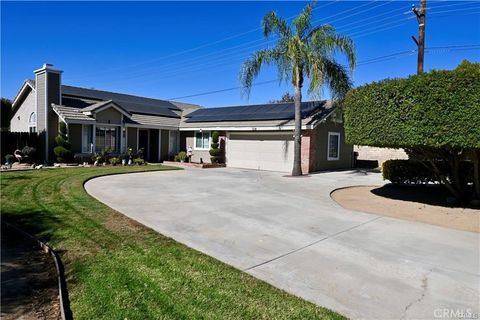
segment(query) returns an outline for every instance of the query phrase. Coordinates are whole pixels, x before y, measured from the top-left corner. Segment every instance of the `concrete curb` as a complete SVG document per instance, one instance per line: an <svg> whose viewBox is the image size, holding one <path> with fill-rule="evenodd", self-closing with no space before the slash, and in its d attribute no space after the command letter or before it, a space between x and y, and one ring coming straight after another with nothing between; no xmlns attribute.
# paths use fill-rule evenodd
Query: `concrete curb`
<svg viewBox="0 0 480 320"><path fill-rule="evenodd" d="M16 226L10 223L3 221L1 223L9 228L13 229L18 232L35 241L42 250L50 255L54 261L55 266L57 273L57 277L59 293L60 311L62 320L72 320L73 316L71 311L69 307L69 303L68 292L66 286L66 282L64 274L64 268L60 258L56 252L49 246L34 236L22 230Z"/></svg>

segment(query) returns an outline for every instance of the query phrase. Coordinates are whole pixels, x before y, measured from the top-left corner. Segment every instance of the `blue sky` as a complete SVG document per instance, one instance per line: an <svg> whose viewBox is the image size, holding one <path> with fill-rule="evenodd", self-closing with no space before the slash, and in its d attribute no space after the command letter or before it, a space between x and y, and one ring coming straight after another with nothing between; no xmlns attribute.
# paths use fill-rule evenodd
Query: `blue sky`
<svg viewBox="0 0 480 320"><path fill-rule="evenodd" d="M298 1L264 2L66 2L9 2L1 1L1 97L13 98L24 80L33 77L32 71L47 62L64 71L63 83L73 85L165 99L181 97L240 86L238 76L241 63L253 52L268 45L267 40L261 40L260 21L264 14L271 10L286 18L292 17L300 11L306 3ZM355 86L391 77L403 77L416 72L416 54L406 54L372 63L360 63L373 58L416 49L410 35L417 35L417 23L409 9L414 1L319 1L313 15L315 24L328 23L336 27L339 32L352 37L356 45L359 64L353 76ZM436 1L428 0L426 47L432 47L480 44L480 1ZM261 103L278 98L286 91L292 91L289 85L276 82L253 87L249 97L242 95L239 89L178 100L209 106L216 106ZM425 69L451 69L464 59L480 61L480 46L474 50L438 49L426 53ZM267 67L258 77L257 82L276 79L276 69ZM328 91L322 95L328 98Z"/></svg>

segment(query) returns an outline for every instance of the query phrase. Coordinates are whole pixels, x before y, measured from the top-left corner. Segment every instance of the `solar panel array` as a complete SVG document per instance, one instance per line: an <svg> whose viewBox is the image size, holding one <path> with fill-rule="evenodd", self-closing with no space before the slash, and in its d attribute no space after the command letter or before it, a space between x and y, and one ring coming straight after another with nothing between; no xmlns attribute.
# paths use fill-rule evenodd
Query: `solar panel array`
<svg viewBox="0 0 480 320"><path fill-rule="evenodd" d="M180 109L172 103L168 101L142 97L117 93L77 87L62 85L62 95L67 95L72 97L63 98L64 105L73 107L77 107L83 103L74 97L95 99L101 101L112 100L130 113L135 113L155 115L168 117L179 118L180 116L171 111L174 110L179 111ZM71 106L67 103L76 104Z"/></svg>
<svg viewBox="0 0 480 320"><path fill-rule="evenodd" d="M271 120L283 120L294 119L295 116L294 103L283 103L243 106L212 108L199 109L187 115L188 119L186 121L187 123L196 122L209 122L232 121L248 121ZM309 102L302 102L301 108L302 112L302 118L308 117L319 108L325 106L325 101L311 101Z"/></svg>

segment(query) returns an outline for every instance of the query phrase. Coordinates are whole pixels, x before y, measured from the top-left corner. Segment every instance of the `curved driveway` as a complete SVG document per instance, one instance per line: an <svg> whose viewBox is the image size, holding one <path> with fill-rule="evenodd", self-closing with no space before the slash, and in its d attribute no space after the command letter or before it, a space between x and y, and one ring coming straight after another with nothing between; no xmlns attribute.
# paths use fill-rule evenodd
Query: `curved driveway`
<svg viewBox="0 0 480 320"><path fill-rule="evenodd" d="M343 209L329 197L330 191L341 186L383 184L378 174L367 174L351 171L323 173L300 178L285 177L280 173L226 168L222 169L189 169L181 171L153 172L101 177L88 181L85 186L87 192L109 206L167 236L247 272L289 292L353 318L384 319L398 319L402 318L431 319L447 309L478 313L480 300L479 241L478 234Z"/></svg>

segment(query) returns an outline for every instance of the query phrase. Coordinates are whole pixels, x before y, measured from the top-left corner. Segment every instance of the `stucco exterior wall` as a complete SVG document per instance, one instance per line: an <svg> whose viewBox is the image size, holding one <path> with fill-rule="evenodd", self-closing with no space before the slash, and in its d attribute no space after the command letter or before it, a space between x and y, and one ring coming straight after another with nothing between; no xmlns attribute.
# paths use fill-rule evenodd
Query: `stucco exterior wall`
<svg viewBox="0 0 480 320"><path fill-rule="evenodd" d="M95 118L97 123L110 124L116 124L120 125L121 123L121 113L116 110L113 108L109 108L107 109L102 111L96 114Z"/></svg>
<svg viewBox="0 0 480 320"><path fill-rule="evenodd" d="M408 159L408 156L404 150L402 149L383 148L364 146L357 146L357 144L354 148L354 152L358 152L358 160L365 160L378 161L378 165L381 166L382 162L392 159Z"/></svg>
<svg viewBox="0 0 480 320"><path fill-rule="evenodd" d="M18 108L11 120L10 131L15 132L29 132L29 118L32 112L36 112L35 95L35 91L31 90Z"/></svg>
<svg viewBox="0 0 480 320"><path fill-rule="evenodd" d="M303 142L302 149L302 153L309 155L309 172L337 169L351 168L353 164L353 145L347 144L345 141L345 135L343 125L342 123L336 123L328 120L327 122L319 124L315 129L305 132L304 135L310 138L309 144ZM339 160L327 160L328 140L328 132L335 132L340 133L340 143ZM305 149L308 145L309 150L305 150Z"/></svg>

